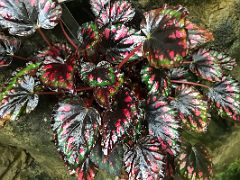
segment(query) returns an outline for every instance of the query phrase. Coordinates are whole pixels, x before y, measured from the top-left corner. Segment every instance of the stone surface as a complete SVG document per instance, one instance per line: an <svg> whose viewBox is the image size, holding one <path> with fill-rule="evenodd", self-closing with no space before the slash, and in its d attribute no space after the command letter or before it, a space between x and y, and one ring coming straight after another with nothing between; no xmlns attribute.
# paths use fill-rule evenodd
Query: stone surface
<svg viewBox="0 0 240 180"><path fill-rule="evenodd" d="M29 115L23 117L17 122L8 123L3 129L0 129L0 179L9 180L15 179L24 180L32 179L41 180L50 180L54 179L61 180L67 180L76 179L75 177L69 176L63 162L52 141L52 133L50 129L50 116L52 108L56 101L53 97L41 97L40 103L38 109ZM139 0L140 6L146 9L156 8L166 3L174 5L178 4L182 4L188 7L192 21L193 21L213 31L215 36L215 41L209 46L215 49L227 52L237 59L239 66L231 73L240 81L240 4L240 0L168 0L164 1L148 0ZM240 179L240 155L239 151L240 143L240 128L232 125L221 119L215 119L210 125L209 132L198 139L208 146L212 152L215 171L215 175L214 179L225 180ZM107 179L106 174L100 173L97 179ZM23 48L27 49L32 45L27 42ZM6 77L4 73L0 77L2 83ZM9 68L7 75L11 70Z"/></svg>

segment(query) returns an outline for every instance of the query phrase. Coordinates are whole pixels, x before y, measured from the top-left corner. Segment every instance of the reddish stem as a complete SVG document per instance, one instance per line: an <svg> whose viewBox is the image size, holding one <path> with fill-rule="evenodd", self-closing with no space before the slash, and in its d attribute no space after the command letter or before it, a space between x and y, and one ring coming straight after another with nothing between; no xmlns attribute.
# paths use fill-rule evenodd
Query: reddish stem
<svg viewBox="0 0 240 180"><path fill-rule="evenodd" d="M42 95L52 95L63 94L63 92L59 92L49 91L43 91L41 92L35 92L35 94Z"/></svg>
<svg viewBox="0 0 240 180"><path fill-rule="evenodd" d="M12 58L24 61L29 61L27 58L15 55L11 55Z"/></svg>
<svg viewBox="0 0 240 180"><path fill-rule="evenodd" d="M46 43L51 49L52 47L52 45L49 39L48 38L39 27L37 30L37 31Z"/></svg>
<svg viewBox="0 0 240 180"><path fill-rule="evenodd" d="M206 85L201 84L193 82L184 81L172 80L170 81L173 83L182 84L186 84L190 85L203 87L208 89L210 88Z"/></svg>
<svg viewBox="0 0 240 180"><path fill-rule="evenodd" d="M128 62L128 61L135 53L136 52L142 47L142 44L140 44L136 47L135 48L135 49L123 59L123 61L118 65L118 69L121 69L124 64Z"/></svg>
<svg viewBox="0 0 240 180"><path fill-rule="evenodd" d="M65 30L64 27L63 22L64 21L60 20L60 23L59 23L61 27L61 29L65 37L72 46L77 50L78 50L78 47L75 43L69 36Z"/></svg>
<svg viewBox="0 0 240 180"><path fill-rule="evenodd" d="M76 92L85 91L89 90L93 90L93 87L80 87L76 89Z"/></svg>

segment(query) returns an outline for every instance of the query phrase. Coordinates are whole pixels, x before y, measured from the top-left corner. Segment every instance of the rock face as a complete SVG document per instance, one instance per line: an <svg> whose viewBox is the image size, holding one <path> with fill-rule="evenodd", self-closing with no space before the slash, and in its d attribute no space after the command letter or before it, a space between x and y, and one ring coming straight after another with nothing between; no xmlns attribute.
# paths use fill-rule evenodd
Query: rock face
<svg viewBox="0 0 240 180"><path fill-rule="evenodd" d="M0 179L9 180L15 179L24 180L30 179L49 180L55 179L60 180L66 180L77 179L68 175L63 162L52 141L52 133L50 129L50 116L55 99L50 97L44 98L41 97L40 104L36 111L27 116L23 116L18 122L12 122L7 124L4 128L0 130ZM139 0L140 6L146 9L151 9L159 7L166 2L173 5L180 4L188 7L192 21L204 26L214 32L215 40L211 45L212 48L227 52L237 59L240 65L240 0L168 0L164 1L148 0ZM240 154L238 149L240 145L240 128L223 128L216 120L210 127L208 134L203 137L204 141L210 140L206 143L212 151L215 169L215 179L231 179L240 177L240 160ZM240 81L240 66L235 69L233 75ZM2 83L5 78L3 74L0 78ZM99 179L107 178L100 175Z"/></svg>

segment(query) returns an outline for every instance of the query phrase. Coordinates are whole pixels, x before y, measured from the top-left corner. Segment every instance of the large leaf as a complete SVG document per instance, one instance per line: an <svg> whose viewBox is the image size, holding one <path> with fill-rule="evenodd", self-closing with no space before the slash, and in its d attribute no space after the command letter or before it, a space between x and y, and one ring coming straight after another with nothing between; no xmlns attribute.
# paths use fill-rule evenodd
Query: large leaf
<svg viewBox="0 0 240 180"><path fill-rule="evenodd" d="M10 120L16 120L19 116L20 114L24 112L28 114L29 113L35 109L38 103L39 98L37 94L34 94L34 87L38 84L33 77L29 76L30 75L25 75L17 80L14 85L11 89L7 88L6 88L5 92L2 92L4 95L1 100L0 105L0 125L3 125L4 122Z"/></svg>
<svg viewBox="0 0 240 180"><path fill-rule="evenodd" d="M65 161L71 166L76 167L80 164L81 166L84 161L91 150L94 146L99 135L99 127L101 124L101 119L100 115L96 109L84 107L82 100L78 98L74 99L66 99L63 101L59 102L54 112L53 117L53 121L52 128L55 134L55 139L58 149L63 156Z"/></svg>
<svg viewBox="0 0 240 180"><path fill-rule="evenodd" d="M187 53L186 31L184 28L184 24L187 13L186 9L181 6L173 7L169 7L166 5L162 8L153 10L144 13L144 17L145 17L141 23L141 29L143 33L144 33L146 37L143 46L143 50L151 66L157 68L161 67L168 68L175 64L180 62Z"/></svg>
<svg viewBox="0 0 240 180"><path fill-rule="evenodd" d="M77 168L76 173L77 171L78 179L79 180L93 180L95 177L97 173L97 167L93 164L95 163L91 162L90 158L87 158L84 163L83 163L81 167Z"/></svg>
<svg viewBox="0 0 240 180"><path fill-rule="evenodd" d="M178 111L179 115L180 118L183 123L192 130L199 132L201 132L206 131L208 123L209 118L207 110L208 106L207 102L205 101L204 101L203 97L198 90L197 91L194 87L181 85L183 86L181 86L177 87L176 91L176 95L174 99L174 100L171 101L171 105Z"/></svg>
<svg viewBox="0 0 240 180"><path fill-rule="evenodd" d="M180 127L179 120L177 119L175 110L170 106L164 98L155 96L151 96L150 98L149 96L146 106L146 116L145 118L148 123L149 134L154 136L165 141L171 150L170 153L176 154L178 150L179 135L179 131L178 133Z"/></svg>
<svg viewBox="0 0 240 180"><path fill-rule="evenodd" d="M92 10L96 17L96 21L99 27L101 27L115 24L120 23L125 23L133 19L133 18L135 14L135 10L128 1L124 0L117 0L119 1L113 0L90 0Z"/></svg>
<svg viewBox="0 0 240 180"><path fill-rule="evenodd" d="M99 51L106 56L106 60L110 62L110 63L117 64L119 63L125 58L139 45L140 45L143 40L143 36L139 35L141 34L135 30L125 26L126 25L113 25L109 27L104 29L103 34L102 40L100 44ZM135 54L128 60L130 61L138 58L142 55L141 50L139 50L135 52Z"/></svg>
<svg viewBox="0 0 240 180"><path fill-rule="evenodd" d="M193 49L201 46L208 42L213 41L214 39L213 34L205 29L200 27L193 23L188 20L186 20L186 27L185 27L187 31L188 48L191 49Z"/></svg>
<svg viewBox="0 0 240 180"><path fill-rule="evenodd" d="M108 155L111 150L113 149L115 144L119 142L128 131L129 128L134 126L134 125L138 120L141 116L141 115L138 109L138 102L134 95L130 90L126 89L123 89L118 92L114 98L115 100L113 105L112 106L112 110L105 111L103 114L103 125L102 140L101 144L103 147L103 151L105 155Z"/></svg>
<svg viewBox="0 0 240 180"><path fill-rule="evenodd" d="M177 164L177 169L181 175L182 175L187 178L192 180L195 179L199 179L206 180L211 179L212 171L212 163L208 153L207 149L202 146L197 144L197 145L192 146L191 144L187 143L182 146L182 150L177 159L176 158Z"/></svg>
<svg viewBox="0 0 240 180"><path fill-rule="evenodd" d="M99 39L99 35L97 27L95 23L91 22L87 22L87 23L82 24L78 31L78 39L80 43L80 48L83 50L90 49L88 48L93 48L93 46L97 43Z"/></svg>
<svg viewBox="0 0 240 180"><path fill-rule="evenodd" d="M100 61L95 67L94 63L89 63L89 62L81 64L80 75L81 79L87 83L92 87L102 87L112 85L115 83L116 79L116 71L109 62L105 61Z"/></svg>
<svg viewBox="0 0 240 180"><path fill-rule="evenodd" d="M168 76L167 77L167 72L163 69L156 69L152 67L148 66L144 66L142 70L141 69L142 80L147 86L149 95L150 94L155 95L160 93L162 95L167 96L169 93L169 86L170 82Z"/></svg>
<svg viewBox="0 0 240 180"><path fill-rule="evenodd" d="M123 160L125 164L125 168L127 173L128 173L128 179L132 179L131 180L135 179L139 180L144 179L161 179L165 176L164 167L166 154L163 153L164 148L161 144L157 138L149 135L146 136L141 138L136 142L134 144L130 143L125 145L124 148L124 156Z"/></svg>
<svg viewBox="0 0 240 180"><path fill-rule="evenodd" d="M25 36L33 34L36 30L38 28L50 29L54 28L57 24L60 17L62 13L61 7L55 1L51 0L1 0L0 5L0 27L8 29L10 34L15 35L21 36Z"/></svg>
<svg viewBox="0 0 240 180"><path fill-rule="evenodd" d="M222 81L220 82L215 83L213 87L210 88L208 94L207 92L208 97L215 105L220 115L224 115L225 114L235 120L240 120L240 92L239 83L235 80L230 77L223 77Z"/></svg>
<svg viewBox="0 0 240 180"><path fill-rule="evenodd" d="M59 90L60 89L62 89L72 91L74 90L74 73L75 65L77 61L77 57L66 44L55 44L54 48L48 48L44 51L38 54L37 57L39 60L43 62L43 63L40 69L40 79L42 83L48 87Z"/></svg>
<svg viewBox="0 0 240 180"><path fill-rule="evenodd" d="M8 66L12 61L12 57L14 54L19 48L21 43L19 42L21 41L13 37L4 36L6 35L0 33L0 68L6 66Z"/></svg>
<svg viewBox="0 0 240 180"><path fill-rule="evenodd" d="M192 62L190 66L190 70L198 76L209 81L215 82L216 81L221 81L221 79L223 75L222 69L219 62L218 63L218 59L215 58L217 57L212 56L212 55L208 50L204 49L200 49L200 50L192 55L193 62Z"/></svg>
<svg viewBox="0 0 240 180"><path fill-rule="evenodd" d="M116 176L120 176L123 165L123 160L122 162L123 154L123 148L122 144L120 144L114 147L112 151L108 156L104 156L102 149L100 144L96 144L96 145L90 154L90 160L100 169L107 172L112 175Z"/></svg>

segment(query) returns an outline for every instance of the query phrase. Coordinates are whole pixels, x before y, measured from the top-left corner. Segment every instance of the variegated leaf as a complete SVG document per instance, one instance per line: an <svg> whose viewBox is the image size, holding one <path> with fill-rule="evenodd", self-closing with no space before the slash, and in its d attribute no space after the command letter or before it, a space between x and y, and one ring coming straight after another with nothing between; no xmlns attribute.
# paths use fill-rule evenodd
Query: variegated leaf
<svg viewBox="0 0 240 180"><path fill-rule="evenodd" d="M17 39L13 37L10 37L0 33L0 68L3 67L8 66L12 61L12 57L14 54L19 48L21 43L20 40Z"/></svg>
<svg viewBox="0 0 240 180"><path fill-rule="evenodd" d="M1 94L0 109L0 125L3 125L6 121L10 120L12 121L17 119L22 112L27 113L27 114L34 110L38 104L39 99L38 95L34 93L34 89L38 84L32 76L26 75L20 78L19 78L15 81L13 85L9 84L10 88L7 87Z"/></svg>
<svg viewBox="0 0 240 180"><path fill-rule="evenodd" d="M119 63L131 53L137 46L141 44L143 40L143 36L139 35L141 34L135 30L125 26L126 25L113 25L109 27L104 29L103 34L102 40L100 44L99 50L105 57L106 55L106 60L110 62L110 63L117 64ZM129 62L130 61L134 60L142 56L141 48L137 51L136 51L134 55L129 58Z"/></svg>
<svg viewBox="0 0 240 180"><path fill-rule="evenodd" d="M55 134L55 141L59 151L63 156L66 163L71 167L75 168L80 165L81 166L84 162L89 154L91 150L95 145L99 134L99 127L101 124L101 118L99 113L96 109L92 108L88 108L84 106L83 101L79 98L74 99L66 99L59 102L55 110L54 109L52 129Z"/></svg>
<svg viewBox="0 0 240 180"><path fill-rule="evenodd" d="M10 34L14 35L23 36L31 35L35 32L37 28L52 29L57 25L58 21L61 16L62 12L61 6L56 3L55 1L51 0L1 0L0 5L0 27L8 29Z"/></svg>
<svg viewBox="0 0 240 180"><path fill-rule="evenodd" d="M170 68L175 64L180 62L187 53L187 41L186 37L187 37L186 31L184 28L184 24L187 13L186 9L181 6L171 7L166 5L162 8L153 10L144 13L144 18L141 24L141 29L145 36L145 40L143 46L143 50L151 66L158 68Z"/></svg>
<svg viewBox="0 0 240 180"><path fill-rule="evenodd" d="M176 116L176 112L168 103L163 97L151 96L148 99L146 106L146 115L145 119L147 120L148 124L149 134L154 136L165 141L171 150L170 153L176 154L178 152L179 146L178 144L180 140L179 135L180 123Z"/></svg>
<svg viewBox="0 0 240 180"><path fill-rule="evenodd" d="M118 142L126 135L129 129L129 128L134 127L134 124L139 121L140 117L142 116L138 108L138 102L133 93L129 90L125 88L118 92L114 98L114 103L112 106L112 110L105 111L103 114L103 121L102 140L101 144L103 148L104 155L108 155L112 150L116 144Z"/></svg>
<svg viewBox="0 0 240 180"><path fill-rule="evenodd" d="M171 101L171 105L178 111L180 119L184 124L192 130L199 132L203 132L207 130L207 126L209 123L209 116L207 111L208 109L208 105L206 101L204 101L203 97L198 90L197 91L194 87L182 85L182 86L177 87L176 91L176 95L174 99L174 100Z"/></svg>
<svg viewBox="0 0 240 180"><path fill-rule="evenodd" d="M187 143L183 145L182 144L182 149L176 160L177 164L177 169L181 175L191 180L195 179L204 180L209 180L211 179L213 166L210 158L207 149L202 146L198 144L197 144L193 146L191 144Z"/></svg>
<svg viewBox="0 0 240 180"><path fill-rule="evenodd" d="M207 94L208 97L210 101L215 104L215 106L220 115L226 115L233 119L234 120L240 120L240 87L238 82L229 76L227 77L223 77L223 79L219 82L215 83L213 87L210 88L208 93Z"/></svg>
<svg viewBox="0 0 240 180"><path fill-rule="evenodd" d="M133 18L135 14L135 10L127 0L117 0L119 1L111 0L90 0L91 5L92 9L93 12L96 17L96 21L99 27L104 27L115 24L120 23L125 23L133 19Z"/></svg>
<svg viewBox="0 0 240 180"><path fill-rule="evenodd" d="M217 81L221 81L221 79L223 75L222 69L219 62L218 61L208 50L204 49L200 49L200 50L192 55L193 62L190 65L190 70L198 76L209 81L215 82Z"/></svg>
<svg viewBox="0 0 240 180"><path fill-rule="evenodd" d="M139 180L148 179L162 179L165 175L164 169L166 153L164 152L164 148L156 137L148 135L143 137L142 137L137 141L132 143L131 141L129 144L124 145L124 156L123 160L125 164L125 169L128 174L128 179L132 180L135 179Z"/></svg>
<svg viewBox="0 0 240 180"><path fill-rule="evenodd" d="M188 20L186 20L186 27L185 27L187 31L188 48L191 49L197 48L205 44L206 43L214 40L213 34L207 30L203 28L202 28Z"/></svg>
<svg viewBox="0 0 240 180"><path fill-rule="evenodd" d="M40 69L40 79L42 83L46 86L57 90L61 89L71 91L71 92L75 90L74 83L74 72L77 59L76 55L71 51L70 47L65 44L56 44L55 43L54 48L48 48L37 55L38 59L43 62L43 63Z"/></svg>
<svg viewBox="0 0 240 180"><path fill-rule="evenodd" d="M152 95L161 94L159 95L167 96L169 93L169 89L170 81L167 75L167 72L163 69L156 69L152 67L148 66L144 66L141 71L142 81L146 84L148 89L148 93Z"/></svg>

